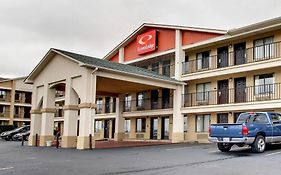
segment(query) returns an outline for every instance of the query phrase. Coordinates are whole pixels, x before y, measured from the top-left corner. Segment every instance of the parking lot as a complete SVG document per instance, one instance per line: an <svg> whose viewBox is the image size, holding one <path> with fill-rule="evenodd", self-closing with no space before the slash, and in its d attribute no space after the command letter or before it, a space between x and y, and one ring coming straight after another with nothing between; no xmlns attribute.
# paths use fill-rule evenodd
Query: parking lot
<svg viewBox="0 0 281 175"><path fill-rule="evenodd" d="M251 153L250 149L234 147L233 151L226 153L219 152L214 144L175 144L126 148L99 149L82 151L74 149L63 149L21 146L19 142L7 142L0 139L0 174L19 175L43 175L52 174L61 175L68 174L66 175L89 174L93 175L130 174L189 174L237 174L241 175L260 174L268 174L279 173L281 166L281 146L277 145L271 146L264 154L257 154Z"/></svg>

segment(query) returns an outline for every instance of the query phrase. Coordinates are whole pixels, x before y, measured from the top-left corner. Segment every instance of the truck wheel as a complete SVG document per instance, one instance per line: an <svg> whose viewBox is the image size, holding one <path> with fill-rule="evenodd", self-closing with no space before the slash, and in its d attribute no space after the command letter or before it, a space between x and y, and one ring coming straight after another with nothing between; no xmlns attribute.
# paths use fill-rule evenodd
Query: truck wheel
<svg viewBox="0 0 281 175"><path fill-rule="evenodd" d="M232 146L233 145L222 143L218 143L217 145L218 149L222 152L229 152Z"/></svg>
<svg viewBox="0 0 281 175"><path fill-rule="evenodd" d="M254 142L251 147L252 151L256 153L261 153L265 151L266 144L265 141L264 137L262 135L258 135L260 136L257 136Z"/></svg>

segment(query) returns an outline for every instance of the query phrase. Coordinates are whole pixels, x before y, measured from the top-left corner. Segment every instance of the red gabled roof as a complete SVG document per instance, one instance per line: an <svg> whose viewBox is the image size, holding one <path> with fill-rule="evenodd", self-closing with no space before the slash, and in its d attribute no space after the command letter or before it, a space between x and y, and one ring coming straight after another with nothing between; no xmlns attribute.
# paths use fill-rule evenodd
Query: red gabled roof
<svg viewBox="0 0 281 175"><path fill-rule="evenodd" d="M117 53L119 53L118 52L120 48L125 46L133 40L134 40L137 35L138 35L148 28L153 28L151 27L158 28L173 29L177 29L191 31L206 32L211 33L222 34L226 34L227 31L226 30L214 29L203 28L195 27L181 26L175 25L157 24L148 23L144 23L132 33L119 44L105 56L102 58L107 60L109 59Z"/></svg>

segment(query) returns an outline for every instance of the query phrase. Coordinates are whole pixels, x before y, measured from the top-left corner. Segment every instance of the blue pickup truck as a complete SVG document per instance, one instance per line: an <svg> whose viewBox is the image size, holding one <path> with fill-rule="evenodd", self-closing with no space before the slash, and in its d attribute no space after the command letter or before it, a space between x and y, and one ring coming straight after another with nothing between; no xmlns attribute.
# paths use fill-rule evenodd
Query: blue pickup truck
<svg viewBox="0 0 281 175"><path fill-rule="evenodd" d="M218 149L223 152L228 152L233 145L237 145L242 148L245 145L250 145L253 152L260 153L264 152L267 144L273 143L277 143L281 142L281 114L274 112L251 112L245 113L240 114L235 124L211 124L209 130L209 141L212 142L217 143Z"/></svg>

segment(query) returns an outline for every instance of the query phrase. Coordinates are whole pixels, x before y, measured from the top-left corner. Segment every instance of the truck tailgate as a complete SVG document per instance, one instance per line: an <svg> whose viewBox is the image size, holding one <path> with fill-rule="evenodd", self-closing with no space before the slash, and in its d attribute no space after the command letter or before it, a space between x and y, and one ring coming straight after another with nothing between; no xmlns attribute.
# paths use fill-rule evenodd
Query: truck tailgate
<svg viewBox="0 0 281 175"><path fill-rule="evenodd" d="M210 136L213 137L225 137L234 138L238 138L242 137L242 124L213 124L211 125L211 129Z"/></svg>

